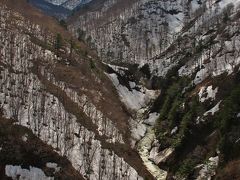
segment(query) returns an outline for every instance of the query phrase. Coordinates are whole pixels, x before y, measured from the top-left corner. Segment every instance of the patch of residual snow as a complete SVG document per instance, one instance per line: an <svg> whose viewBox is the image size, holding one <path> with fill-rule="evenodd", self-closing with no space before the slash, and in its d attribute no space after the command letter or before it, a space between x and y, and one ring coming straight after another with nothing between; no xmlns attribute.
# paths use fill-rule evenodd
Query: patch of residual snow
<svg viewBox="0 0 240 180"><path fill-rule="evenodd" d="M238 113L237 116L237 118L240 118L240 113Z"/></svg>
<svg viewBox="0 0 240 180"><path fill-rule="evenodd" d="M220 8L223 8L230 4L234 4L236 6L240 4L240 0L223 0L219 2Z"/></svg>
<svg viewBox="0 0 240 180"><path fill-rule="evenodd" d="M200 102L204 102L209 99L214 100L215 100L217 92L218 92L218 88L213 89L213 86L212 85L207 87L202 87L200 90L199 95L198 93L199 97L199 100Z"/></svg>
<svg viewBox="0 0 240 180"><path fill-rule="evenodd" d="M220 106L219 108L221 101L219 101L213 108L208 111L204 113L204 116L207 116L209 114L214 115L218 110L219 112Z"/></svg>
<svg viewBox="0 0 240 180"><path fill-rule="evenodd" d="M151 126L155 125L155 123L160 114L155 112L154 113L150 113L148 118L145 120L144 119L144 123Z"/></svg>
<svg viewBox="0 0 240 180"><path fill-rule="evenodd" d="M81 5L86 4L92 1L90 0L44 0L54 5L61 6L70 10L72 10L77 7Z"/></svg>
<svg viewBox="0 0 240 180"><path fill-rule="evenodd" d="M196 124L199 124L201 122L205 122L206 119L204 117L206 117L210 115L212 116L217 112L220 110L220 105L222 101L219 101L214 107L207 111L203 114L203 117L202 117L198 116L196 120Z"/></svg>
<svg viewBox="0 0 240 180"><path fill-rule="evenodd" d="M201 164L195 167L197 168L201 168L199 172L199 174L196 180L211 179L216 173L216 168L218 167L219 161L219 157L217 156L215 157L210 157L207 163L205 164Z"/></svg>
<svg viewBox="0 0 240 180"><path fill-rule="evenodd" d="M147 89L143 87L139 86L137 87L141 89L139 90L133 89L129 90L126 86L121 85L118 79L118 78L117 74L113 73L112 74L108 74L106 75L110 78L114 85L117 90L122 102L130 109L133 110L138 110L146 106L150 101L156 97L159 93L158 91L150 90ZM130 81L130 85L133 87L132 85L135 83L131 82Z"/></svg>
<svg viewBox="0 0 240 180"><path fill-rule="evenodd" d="M8 165L6 165L5 169L5 173L7 177L11 177L14 180L18 180L16 179L23 180L54 180L54 178L52 177L47 177L44 172L40 169L35 167L30 166L29 169L24 169L20 166Z"/></svg>
<svg viewBox="0 0 240 180"><path fill-rule="evenodd" d="M68 0L44 0L52 4L56 5L60 5L66 2Z"/></svg>
<svg viewBox="0 0 240 180"><path fill-rule="evenodd" d="M152 147L152 144L156 138L155 135L153 128L148 128L147 132L143 139L140 140L137 148L140 155L144 163L144 164L152 175L158 180L165 180L167 176L167 171L165 171L159 168L151 159L150 155L150 151ZM161 159L164 159L164 157L161 157Z"/></svg>
<svg viewBox="0 0 240 180"><path fill-rule="evenodd" d="M165 171L159 168L157 164L161 162L163 162L172 154L173 150L172 148L166 149L162 152L158 152L159 146L158 142L157 144L155 133L153 128L156 121L159 116L159 114L155 112L149 114L148 118L144 119L137 123L136 121L136 128L132 128L132 137L136 139L134 140L139 140L136 146L140 156L143 161L144 164L148 170L156 179L157 180L165 180L167 176L167 171Z"/></svg>
<svg viewBox="0 0 240 180"><path fill-rule="evenodd" d="M148 118L143 120L138 121L130 120L131 130L132 138L135 140L133 143L134 145L136 140L137 141L138 141L145 136L145 135L147 131L147 127L149 126L153 127L156 121L159 116L159 114L155 112L154 113L150 113Z"/></svg>
<svg viewBox="0 0 240 180"><path fill-rule="evenodd" d="M54 169L56 174L58 172L59 172L61 168L57 166L59 165L58 164L50 162L48 162L47 164L46 162L46 167L51 168L49 169Z"/></svg>

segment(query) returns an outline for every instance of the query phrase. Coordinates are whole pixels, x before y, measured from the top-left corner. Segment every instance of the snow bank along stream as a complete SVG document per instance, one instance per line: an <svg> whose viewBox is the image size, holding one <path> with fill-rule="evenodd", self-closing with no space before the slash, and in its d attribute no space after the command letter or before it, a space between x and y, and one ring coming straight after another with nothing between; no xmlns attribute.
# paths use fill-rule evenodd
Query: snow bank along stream
<svg viewBox="0 0 240 180"><path fill-rule="evenodd" d="M151 154L154 158L161 159L158 161L164 160L167 156L171 154L173 150L164 151L167 152L160 154L157 152L158 146L152 149L152 145L156 139L154 131L153 126L159 115L159 114L155 113L151 113L147 119L141 120L135 120L142 117L144 112L146 109L148 103L160 93L152 90L148 90L142 86L139 92L133 88L137 85L133 82L129 82L132 89L129 90L128 88L120 84L118 78L116 74L112 73L113 74L107 74L112 81L114 85L117 90L122 101L129 109L137 111L137 118L134 120L130 120L132 128L131 130L133 139L135 140L133 144L135 144L135 141L138 141L136 145L138 151L140 156L148 170L157 180L165 180L167 176L167 172L159 168L155 162L151 157ZM152 153L150 152L155 151Z"/></svg>

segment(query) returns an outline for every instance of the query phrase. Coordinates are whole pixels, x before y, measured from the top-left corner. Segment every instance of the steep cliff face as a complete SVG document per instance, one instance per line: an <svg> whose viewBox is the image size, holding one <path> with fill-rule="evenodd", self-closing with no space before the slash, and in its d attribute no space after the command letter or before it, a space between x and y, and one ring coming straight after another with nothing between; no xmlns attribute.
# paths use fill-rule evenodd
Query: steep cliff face
<svg viewBox="0 0 240 180"><path fill-rule="evenodd" d="M89 5L89 10L86 12L80 10L72 19L70 23L70 29L75 32L76 35L82 31L86 32L86 37L90 41L95 44L100 56L107 61L113 61L122 62L143 64L147 62L147 60L162 52L172 41L181 28L183 23L186 3L183 1L154 1L136 0L132 1L118 0L109 0L104 2L97 8L91 8L91 2ZM92 41L88 38L91 37Z"/></svg>
<svg viewBox="0 0 240 180"><path fill-rule="evenodd" d="M75 35L86 40L90 44L94 44L99 54L104 61L119 63L134 63L142 65L148 63L153 74L164 76L169 68L173 66L179 60L174 58L173 54L165 54L170 52L167 50L176 46L182 46L176 48L187 48L193 44L185 44L185 43L189 37L186 32L196 39L200 39L200 37L195 35L197 31L201 31L202 28L206 26L211 26L211 20L222 12L222 8L232 2L224 1L182 1L178 0L172 1L128 1L121 0L117 1L106 1L97 7L93 5L89 4L89 9L80 11L69 20L69 29L75 33Z"/></svg>

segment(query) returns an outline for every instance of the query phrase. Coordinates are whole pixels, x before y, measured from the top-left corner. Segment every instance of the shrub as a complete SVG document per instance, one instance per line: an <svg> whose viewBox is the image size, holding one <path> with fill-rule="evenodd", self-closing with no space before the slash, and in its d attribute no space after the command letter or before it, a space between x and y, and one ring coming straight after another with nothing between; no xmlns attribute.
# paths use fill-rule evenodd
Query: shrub
<svg viewBox="0 0 240 180"><path fill-rule="evenodd" d="M182 178L186 178L193 170L195 166L195 163L193 159L187 159L185 160L184 160L180 167L178 169L177 174L176 172L177 177Z"/></svg>

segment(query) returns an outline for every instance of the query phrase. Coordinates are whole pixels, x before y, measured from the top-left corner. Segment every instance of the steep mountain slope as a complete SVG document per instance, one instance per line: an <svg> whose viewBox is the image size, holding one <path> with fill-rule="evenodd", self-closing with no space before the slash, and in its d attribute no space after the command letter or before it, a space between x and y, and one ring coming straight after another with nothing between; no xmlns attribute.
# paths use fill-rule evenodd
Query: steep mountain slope
<svg viewBox="0 0 240 180"><path fill-rule="evenodd" d="M131 115L125 106L121 102L115 89L108 77L103 72L104 65L99 62L95 54L88 49L85 45L74 40L63 28L59 27L53 19L43 15L35 9L26 4L24 0L1 0L1 10L0 36L1 48L1 77L0 81L1 87L1 105L2 113L4 118L14 120L14 125L23 126L31 130L37 137L50 146L57 152L59 156L66 157L71 163L74 168L86 179L141 179L143 178L154 179L145 166L137 152L133 147L135 141L129 129L133 128L136 120L134 115ZM15 172L24 169L20 160L16 161L7 160L12 166L6 166L5 171L6 175L12 177L18 176ZM47 166L56 167L54 163ZM81 179L80 175L74 178ZM64 180L64 175L59 178ZM36 167L42 168L42 164ZM35 165L30 163L29 166ZM24 137L24 141L28 139Z"/></svg>
<svg viewBox="0 0 240 180"><path fill-rule="evenodd" d="M11 120L1 117L0 126L0 141L1 145L0 160L0 170L1 168L0 177L2 179L7 179L8 176L13 178L18 176L22 178L26 178L31 179L34 177L34 172L36 179L72 179L84 179L72 166L70 162L64 157L59 156L54 150L53 148L47 145L40 140L28 129L19 125L13 124L14 122Z"/></svg>
<svg viewBox="0 0 240 180"><path fill-rule="evenodd" d="M30 0L27 2L31 3L31 4L45 12L47 14L51 16L57 17L59 19L64 19L71 14L71 11L61 6L56 5L48 2L44 0Z"/></svg>
<svg viewBox="0 0 240 180"><path fill-rule="evenodd" d="M43 7L40 8L45 8L42 6L53 6L51 7L55 6L57 8L62 9L60 8L65 9L71 11L80 6L82 6L86 4L87 4L93 0L30 0L30 2L35 4L36 3L37 3ZM53 9L53 11L56 11L56 9ZM55 15L57 15L56 13ZM49 10L48 11L49 13Z"/></svg>
<svg viewBox="0 0 240 180"><path fill-rule="evenodd" d="M61 20L65 19L68 17L75 11L79 8L86 5L92 1L90 0L28 0L28 2L45 12L47 14Z"/></svg>
<svg viewBox="0 0 240 180"><path fill-rule="evenodd" d="M168 179L215 179L239 179L238 165L239 161L239 114L240 110L238 98L239 94L239 11L239 1L231 1L221 0L213 1L209 0L203 1L133 1L129 2L122 0L117 1L105 1L103 5L93 6L81 11L69 19L69 28L80 40L84 40L96 47L101 58L107 63L118 64L119 66L108 65L117 71L108 73L121 97L125 96L123 90L116 78L129 80L126 86L133 93L136 86L131 83L135 80L138 87L142 85L156 89L161 89L161 94L148 112L150 120L138 122L145 124L151 122L146 132L141 128L145 133L144 137L139 143L139 152L145 164L156 177L154 164L168 171ZM157 113L158 118L154 127L150 126L155 122L150 118ZM122 97L122 101L129 105L129 102Z"/></svg>
<svg viewBox="0 0 240 180"><path fill-rule="evenodd" d="M144 64L150 59L163 51L172 41L181 28L185 19L184 14L188 13L188 9L186 9L187 1L158 1L132 0L134 1L118 0L116 1L108 0L101 3L97 9L94 5L89 4L89 9L86 11L80 9L78 13L71 18L69 28L77 34L81 34L82 31L86 32L86 39L90 36L98 51L100 56L105 60L118 62L122 62Z"/></svg>
<svg viewBox="0 0 240 180"><path fill-rule="evenodd" d="M189 179L195 179L214 178L216 173L215 170L219 167L217 173L222 174L220 168L226 167L232 170L231 174L225 174L225 177L217 174L216 179L239 179L239 172L237 167L231 166L231 161L239 159L239 145L238 141L239 137L239 104L238 100L239 92L239 9L239 1L233 1L235 4L230 4L226 1L212 2L208 0L206 4L196 11L197 16L190 19L183 29L182 33L177 41L173 43L171 48L168 49L167 56L171 56L174 62L178 64L168 75L170 84L166 89L166 93L161 107L160 116L156 126L156 134L160 142L165 142L160 145L160 150L170 146L175 149L171 158L161 165L169 167L169 176L172 177L171 170L177 179L185 177ZM160 60L164 58L165 54L155 57ZM179 45L178 41L184 44L183 46ZM170 108L169 112L167 108Z"/></svg>
<svg viewBox="0 0 240 180"><path fill-rule="evenodd" d="M158 75L166 75L167 70L176 62L170 58L164 60L156 58L159 54L163 54L173 44L178 40L181 44L181 39L177 37L182 37L181 29L189 22L193 23L193 28L197 28L201 23L207 22L208 19L216 15L221 8L227 5L228 1L201 1L182 1L178 0L172 1L132 1L130 2L122 0L114 1L109 0L104 2L96 7L94 3L90 3L88 9L79 10L79 13L70 18L69 23L69 29L75 33L80 39L84 39L91 44L96 47L101 58L105 61L117 63L134 63L142 65L148 63L152 72ZM204 14L203 11L209 6L209 3L213 5Z"/></svg>
<svg viewBox="0 0 240 180"><path fill-rule="evenodd" d="M61 6L66 8L72 10L81 5L87 4L88 3L92 1L90 0L46 0L46 1L55 5Z"/></svg>
<svg viewBox="0 0 240 180"><path fill-rule="evenodd" d="M1 6L1 33L1 101L3 117L16 120L15 124L27 127L40 139L52 147L61 156L66 156L76 170L86 179L155 179L159 180L170 179L198 179L239 179L240 145L240 78L240 25L240 0L166 0L162 1L152 0L93 0L83 8L79 8L67 21L69 33L60 28L54 20L47 18L35 10L28 12L23 11L27 5L21 1L5 1L6 6ZM96 49L100 59L83 42ZM51 1L50 3L61 5L68 1ZM79 41L70 36L71 31ZM44 170L45 164L38 167ZM38 23L44 18L43 24Z"/></svg>

